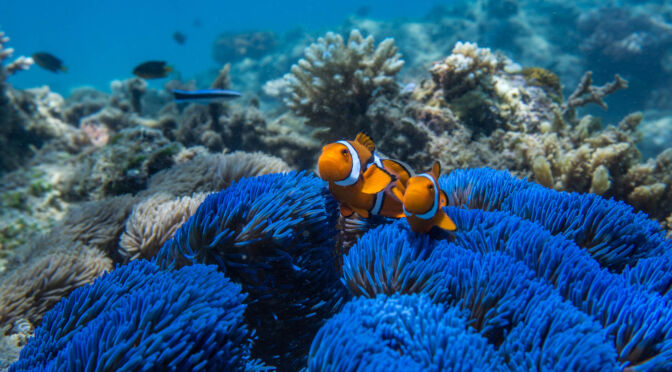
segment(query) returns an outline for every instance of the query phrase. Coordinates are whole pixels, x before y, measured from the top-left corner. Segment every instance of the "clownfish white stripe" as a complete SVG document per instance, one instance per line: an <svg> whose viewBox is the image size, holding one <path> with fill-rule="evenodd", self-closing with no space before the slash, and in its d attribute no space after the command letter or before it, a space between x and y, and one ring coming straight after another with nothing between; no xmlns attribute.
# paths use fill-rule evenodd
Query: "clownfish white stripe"
<svg viewBox="0 0 672 372"><path fill-rule="evenodd" d="M350 186L355 184L358 180L360 176L361 168L361 162L357 153L352 145L346 141L337 141L337 143L344 145L348 150L350 154L352 161L352 165L351 170L349 176L342 180L333 182L337 185L342 186Z"/></svg>
<svg viewBox="0 0 672 372"><path fill-rule="evenodd" d="M370 212L373 215L377 215L379 214L383 204L384 200L384 196L385 190L378 192L375 197L375 201L373 206Z"/></svg>
<svg viewBox="0 0 672 372"><path fill-rule="evenodd" d="M424 173L417 176L424 177L431 181L433 185L434 189L434 200L432 208L428 212L421 214L415 214L411 213L406 210L405 206L403 207L404 213L408 216L414 216L420 219L428 220L434 217L438 211L439 203L439 190L437 186L436 182L432 176L426 173Z"/></svg>

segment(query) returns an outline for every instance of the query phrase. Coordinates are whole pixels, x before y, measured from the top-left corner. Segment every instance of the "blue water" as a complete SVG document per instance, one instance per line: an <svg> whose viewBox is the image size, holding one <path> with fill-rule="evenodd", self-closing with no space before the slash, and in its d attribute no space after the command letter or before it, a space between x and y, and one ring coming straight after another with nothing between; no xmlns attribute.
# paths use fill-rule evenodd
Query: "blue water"
<svg viewBox="0 0 672 372"><path fill-rule="evenodd" d="M15 55L30 55L37 51L47 51L62 59L68 68L67 74L54 74L37 67L12 77L11 82L20 88L48 85L55 91L64 94L79 86L90 86L107 91L112 80L134 77L130 72L138 64L147 60L166 60L180 72L183 79L188 79L205 70L220 67L211 57L212 43L218 34L225 31L269 30L281 32L299 27L311 31L325 31L337 26L362 6L370 6L370 16L380 19L416 18L425 15L436 2L432 0L422 0L411 2L401 0L368 2L349 0L328 3L307 1L269 1L239 2L207 0L196 1L120 0L112 2L84 0L71 0L65 2L40 0L36 1L0 1L0 30L4 30L11 38L10 46L16 50ZM171 38L177 30L188 36L185 45L179 45ZM160 86L161 80L151 83Z"/></svg>

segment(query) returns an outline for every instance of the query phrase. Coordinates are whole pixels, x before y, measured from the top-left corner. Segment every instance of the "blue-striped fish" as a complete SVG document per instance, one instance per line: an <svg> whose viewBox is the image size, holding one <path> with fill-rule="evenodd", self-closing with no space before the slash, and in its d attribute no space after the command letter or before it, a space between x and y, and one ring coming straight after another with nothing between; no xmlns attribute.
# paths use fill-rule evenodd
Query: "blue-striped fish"
<svg viewBox="0 0 672 372"><path fill-rule="evenodd" d="M203 102L208 103L210 102L227 100L240 97L241 93L233 90L215 89L187 90L174 89L172 92L176 102Z"/></svg>

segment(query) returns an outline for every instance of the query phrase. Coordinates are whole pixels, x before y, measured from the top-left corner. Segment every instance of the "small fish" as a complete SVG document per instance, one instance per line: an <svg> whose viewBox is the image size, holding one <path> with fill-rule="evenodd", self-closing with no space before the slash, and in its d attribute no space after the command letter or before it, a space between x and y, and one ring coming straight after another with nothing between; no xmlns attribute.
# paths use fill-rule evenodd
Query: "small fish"
<svg viewBox="0 0 672 372"><path fill-rule="evenodd" d="M410 178L403 194L397 190L394 190L396 196L403 201L403 210L412 231L419 233L427 233L435 226L448 231L452 231L456 230L456 225L445 212L443 209L447 204L447 198L445 194L438 186L438 179L440 172L440 166L439 162L435 162L430 172L421 174Z"/></svg>
<svg viewBox="0 0 672 372"><path fill-rule="evenodd" d="M410 172L404 164L390 159L384 159L375 153L375 144L369 137L360 132L353 141L338 141L324 146L318 160L318 172L320 177L329 183L329 189L340 204L340 212L344 217L348 217L355 213L365 218L375 215L398 218L403 217L403 213L401 200L397 198L392 190L397 188L403 193L406 181L410 178Z"/></svg>
<svg viewBox="0 0 672 372"><path fill-rule="evenodd" d="M173 89L172 92L176 102L201 101L208 103L211 102L227 100L240 97L241 93L232 90L216 89L206 89L190 91L190 90Z"/></svg>
<svg viewBox="0 0 672 372"><path fill-rule="evenodd" d="M148 79L165 78L170 72L174 71L172 67L167 65L165 61L149 61L141 64L135 67L132 73L141 78Z"/></svg>
<svg viewBox="0 0 672 372"><path fill-rule="evenodd" d="M173 33L172 37L178 44L182 45L185 43L186 39L186 35L178 31L174 33Z"/></svg>
<svg viewBox="0 0 672 372"><path fill-rule="evenodd" d="M66 72L67 68L63 64L63 63L60 59L49 53L45 52L37 52L32 55L33 60L41 67L45 69L55 73L62 72Z"/></svg>

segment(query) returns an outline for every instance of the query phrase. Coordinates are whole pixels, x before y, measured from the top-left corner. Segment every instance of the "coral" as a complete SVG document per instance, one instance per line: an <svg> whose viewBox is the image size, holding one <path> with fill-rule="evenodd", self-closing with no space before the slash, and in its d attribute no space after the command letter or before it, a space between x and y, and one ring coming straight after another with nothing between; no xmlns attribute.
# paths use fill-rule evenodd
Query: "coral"
<svg viewBox="0 0 672 372"><path fill-rule="evenodd" d="M404 220L370 230L359 240L344 259L344 281L352 292L371 298L400 294L419 294L428 296L435 303L458 308L465 312L466 324L492 344L509 369L548 369L617 370L622 365L641 370L663 370L670 368L672 313L668 306L672 277L666 271L672 262L672 246L656 223L622 203L590 195L560 193L511 176L507 172L479 169L455 171L439 180L440 187L449 197L449 204L464 208L448 207L447 212L459 227L453 236L429 237L411 233ZM356 360L363 351L380 349L380 341L362 342L363 346L349 352ZM319 337L320 344L344 345L335 335L332 340ZM380 312L380 318L373 317L367 324L388 319Z"/></svg>
<svg viewBox="0 0 672 372"><path fill-rule="evenodd" d="M304 364L309 344L323 321L336 311L345 294L336 274L333 250L337 211L336 203L328 194L325 183L313 176L293 172L285 175L267 175L238 181L222 192L209 195L194 214L159 251L157 261L161 266L178 267L194 263L217 264L220 270L235 282L240 283L244 291L249 294L249 304L245 315L249 325L256 330L259 340L255 342L252 355L283 370L296 370Z"/></svg>
<svg viewBox="0 0 672 372"><path fill-rule="evenodd" d="M263 31L255 31L257 32L233 33L224 33L219 35L216 39L213 45L212 54L215 61L223 65L230 62L245 58L257 59L272 52L277 43L276 37L273 32Z"/></svg>
<svg viewBox="0 0 672 372"><path fill-rule="evenodd" d="M72 245L55 247L39 255L3 274L0 286L0 334L7 334L15 322L21 319L26 319L34 324L40 324L44 314L63 298L79 287L92 282L103 273L112 269L112 261L102 252L95 248L80 244L73 243Z"/></svg>
<svg viewBox="0 0 672 372"><path fill-rule="evenodd" d="M198 155L189 160L157 173L149 179L148 189L140 195L151 195L157 193L166 193L178 196L183 196L198 192L214 192L222 190L230 186L233 182L245 177L252 177L265 174L287 172L292 169L281 159L258 152L248 153L236 151L230 154L208 154Z"/></svg>
<svg viewBox="0 0 672 372"><path fill-rule="evenodd" d="M122 130L108 138L106 146L95 148L81 153L68 161L64 179L60 187L65 198L76 200L86 199L95 200L126 193L135 193L146 188L148 179L152 175L162 169L170 167L173 163L173 157L181 148L180 144L168 141L159 130L137 126L136 127Z"/></svg>
<svg viewBox="0 0 672 372"><path fill-rule="evenodd" d="M249 351L253 335L243 322L245 295L240 293L240 289L212 267L195 265L172 272L162 270L150 262L137 260L104 276L92 284L76 290L67 300L61 302L45 316L43 323L22 351L20 360L11 366L10 371L67 369L77 370L85 368L125 370L173 368L177 370L243 370L250 361L257 367L262 367L249 359Z"/></svg>
<svg viewBox="0 0 672 372"><path fill-rule="evenodd" d="M572 93L563 107L563 116L566 120L571 121L576 120L576 108L583 106L589 103L594 103L606 110L607 105L602 98L618 90L627 88L629 83L618 75L615 75L615 80L600 87L594 87L592 83L592 72L589 71L585 73L576 89Z"/></svg>
<svg viewBox="0 0 672 372"><path fill-rule="evenodd" d="M286 75L291 87L292 94L285 102L295 113L308 119L307 124L314 127L323 128L322 139L327 141L346 137L366 128L366 112L378 95L394 95L398 89L393 77L399 72L403 65L393 39L386 39L374 48L374 40L372 36L365 38L356 29L351 32L346 44L341 36L330 32L306 49L303 59L291 67L291 74Z"/></svg>
<svg viewBox="0 0 672 372"><path fill-rule="evenodd" d="M121 236L119 243L121 255L130 260L141 259L150 259L155 256L163 244L172 237L175 232L196 210L208 194L201 193L175 198L168 194L158 193L136 205L127 220L125 230Z"/></svg>
<svg viewBox="0 0 672 372"><path fill-rule="evenodd" d="M381 295L373 299L358 298L347 304L342 311L332 318L320 329L312 344L308 364L308 371L352 371L356 370L413 371L434 370L469 371L478 370L497 371L504 370L502 359L497 355L493 346L469 328L464 312L431 303L428 298L416 295L397 295L390 297Z"/></svg>
<svg viewBox="0 0 672 372"><path fill-rule="evenodd" d="M497 68L498 61L491 53L489 49L478 48L477 44L466 42L467 43L457 42L454 47L451 54L444 60L434 64L430 71L434 82L442 89L444 97L447 101L458 98L470 91L482 86L492 85L492 76Z"/></svg>
<svg viewBox="0 0 672 372"><path fill-rule="evenodd" d="M26 344L28 339L33 336L34 330L34 326L24 319L22 319L15 322L14 326L11 331L11 334L7 336L0 334L0 371L6 371L13 362L19 359L20 350Z"/></svg>

